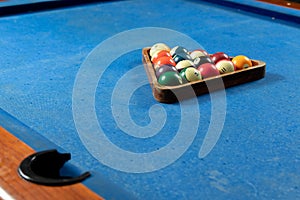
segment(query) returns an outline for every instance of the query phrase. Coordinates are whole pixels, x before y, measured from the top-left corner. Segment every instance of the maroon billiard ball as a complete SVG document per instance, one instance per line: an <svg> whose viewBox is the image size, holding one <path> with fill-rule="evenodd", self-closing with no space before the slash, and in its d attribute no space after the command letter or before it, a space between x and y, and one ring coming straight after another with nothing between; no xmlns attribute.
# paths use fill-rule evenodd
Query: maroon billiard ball
<svg viewBox="0 0 300 200"><path fill-rule="evenodd" d="M230 57L226 54L223 52L216 52L218 53L213 53L215 54L211 55L211 60L216 64L218 62L222 60L230 60Z"/></svg>
<svg viewBox="0 0 300 200"><path fill-rule="evenodd" d="M214 64L210 63L205 63L201 65L197 68L199 70L201 75L203 79L206 78L207 78L219 75L220 74L219 71Z"/></svg>

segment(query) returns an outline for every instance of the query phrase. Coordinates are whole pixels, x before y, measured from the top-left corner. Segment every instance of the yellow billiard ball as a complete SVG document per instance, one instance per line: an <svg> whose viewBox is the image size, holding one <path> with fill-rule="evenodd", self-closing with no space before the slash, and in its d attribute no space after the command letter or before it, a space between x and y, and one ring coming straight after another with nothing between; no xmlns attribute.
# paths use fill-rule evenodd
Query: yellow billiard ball
<svg viewBox="0 0 300 200"><path fill-rule="evenodd" d="M196 69L197 68L191 67L187 67L189 68L183 68L185 69L181 70L180 75L183 79L183 80L187 80L188 82L199 81L197 80L202 80L202 78L200 73L201 72Z"/></svg>
<svg viewBox="0 0 300 200"><path fill-rule="evenodd" d="M151 57L153 57L155 53L159 51L164 50L170 51L170 47L163 43L158 43L154 44L150 49L150 52L149 53Z"/></svg>
<svg viewBox="0 0 300 200"><path fill-rule="evenodd" d="M176 64L176 68L179 72L180 71L185 68L191 67L195 67L195 64L190 60L183 60L179 62Z"/></svg>
<svg viewBox="0 0 300 200"><path fill-rule="evenodd" d="M231 61L227 60L223 60L219 61L216 65L217 70L218 69L220 74L222 74L229 73L234 71L234 65Z"/></svg>

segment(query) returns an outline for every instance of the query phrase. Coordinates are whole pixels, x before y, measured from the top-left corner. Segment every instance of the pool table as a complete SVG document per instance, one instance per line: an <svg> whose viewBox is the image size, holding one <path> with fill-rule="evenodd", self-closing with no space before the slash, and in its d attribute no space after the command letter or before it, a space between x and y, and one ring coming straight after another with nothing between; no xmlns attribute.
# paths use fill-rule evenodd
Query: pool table
<svg viewBox="0 0 300 200"><path fill-rule="evenodd" d="M300 77L300 10L252 0L217 0L125 1L93 1L71 5L61 1L0 1L0 34L0 126L3 130L0 134L10 134L37 152L51 149L71 153L72 158L65 167L64 173L90 172L91 176L82 182L85 187L104 199L300 199ZM201 48L210 53L225 52L231 56L242 54L266 63L265 76L261 79L169 104L158 102L154 99L142 61L142 49L162 41L171 47L179 45L191 50ZM0 171L6 163L0 163ZM38 2L40 6L31 9Z"/></svg>

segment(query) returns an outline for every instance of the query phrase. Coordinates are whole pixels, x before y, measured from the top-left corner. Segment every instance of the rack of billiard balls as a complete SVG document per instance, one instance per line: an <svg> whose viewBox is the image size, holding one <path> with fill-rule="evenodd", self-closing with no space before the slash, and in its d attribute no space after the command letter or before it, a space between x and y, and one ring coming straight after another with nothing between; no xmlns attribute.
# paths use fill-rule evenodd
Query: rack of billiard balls
<svg viewBox="0 0 300 200"><path fill-rule="evenodd" d="M223 52L219 52L211 54L202 49L197 49L190 51L181 46L176 46L172 48L163 43L156 43L150 47L146 47L142 49L144 67L148 77L153 93L154 98L159 102L168 103L172 103L179 100L177 94L181 94L185 97L204 94L212 91L222 89L263 78L265 74L266 63L262 61L249 59L247 56L241 55L231 57ZM193 88L194 93L188 96L186 91L190 88ZM208 84L213 87L208 88Z"/></svg>
<svg viewBox="0 0 300 200"><path fill-rule="evenodd" d="M250 59L246 56L242 55L235 56L234 58L230 58L226 53L222 52L218 52L210 55L204 50L200 49L189 51L185 48L181 46L177 46L171 49L170 47L163 43L157 43L151 47L149 54L150 54L151 61L155 70L155 73L159 84L168 86L172 86L184 84L190 82L198 81L204 79L232 72L246 68L252 67L252 63Z"/></svg>

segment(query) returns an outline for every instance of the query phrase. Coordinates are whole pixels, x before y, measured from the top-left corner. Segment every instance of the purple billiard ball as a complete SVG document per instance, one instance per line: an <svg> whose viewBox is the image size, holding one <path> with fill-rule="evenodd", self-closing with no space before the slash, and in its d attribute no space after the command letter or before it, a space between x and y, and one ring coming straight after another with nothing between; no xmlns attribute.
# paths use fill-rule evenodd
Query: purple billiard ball
<svg viewBox="0 0 300 200"><path fill-rule="evenodd" d="M174 66L170 65L163 65L161 66L157 68L156 67L155 74L156 72L156 77L158 77L165 72L169 71L178 72L176 68Z"/></svg>

